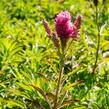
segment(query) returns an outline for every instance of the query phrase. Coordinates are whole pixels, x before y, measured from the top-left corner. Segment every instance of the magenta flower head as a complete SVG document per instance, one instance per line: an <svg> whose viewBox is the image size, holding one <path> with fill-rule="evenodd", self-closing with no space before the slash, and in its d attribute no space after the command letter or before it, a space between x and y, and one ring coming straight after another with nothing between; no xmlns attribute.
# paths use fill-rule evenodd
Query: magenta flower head
<svg viewBox="0 0 109 109"><path fill-rule="evenodd" d="M67 11L62 11L62 12L58 14L55 20L56 26L56 31L59 37L62 38L62 37L65 38L77 38L78 37L78 33L80 28L81 22L81 18L79 15L74 22L74 24L72 24L71 20L71 16L69 12Z"/></svg>

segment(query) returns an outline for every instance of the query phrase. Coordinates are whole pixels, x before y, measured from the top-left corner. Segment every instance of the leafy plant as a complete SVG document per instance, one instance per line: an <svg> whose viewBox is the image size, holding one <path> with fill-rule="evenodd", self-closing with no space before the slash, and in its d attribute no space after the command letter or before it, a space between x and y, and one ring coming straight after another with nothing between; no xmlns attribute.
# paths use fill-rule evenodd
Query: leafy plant
<svg viewBox="0 0 109 109"><path fill-rule="evenodd" d="M109 66L109 37L108 39L109 33L109 5L108 0L57 0L1 0L0 3L0 109L50 109L54 108L67 109L108 109L109 105ZM71 21L74 21L76 15L82 15L82 23L78 39L68 39L63 48L62 40L58 34L59 37L55 37L57 36L55 32L52 31L56 29L56 27L54 24L54 20L59 12L66 11L64 10L68 10L71 14L72 18ZM45 26L49 25L47 23L49 22L52 35L46 32L44 27L42 23L42 19L46 19L45 21ZM65 34L65 29L62 33ZM59 74L61 75L59 80Z"/></svg>

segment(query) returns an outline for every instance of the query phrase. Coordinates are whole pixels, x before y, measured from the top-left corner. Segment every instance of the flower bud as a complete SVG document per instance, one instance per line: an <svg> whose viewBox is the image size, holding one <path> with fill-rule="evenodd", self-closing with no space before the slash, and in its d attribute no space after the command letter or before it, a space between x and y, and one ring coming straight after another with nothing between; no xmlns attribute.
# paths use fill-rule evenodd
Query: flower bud
<svg viewBox="0 0 109 109"><path fill-rule="evenodd" d="M50 39L52 35L52 31L48 23L44 18L42 21L45 29L49 37Z"/></svg>
<svg viewBox="0 0 109 109"><path fill-rule="evenodd" d="M73 25L77 28L75 29L80 29L81 23L81 16L77 16L75 20Z"/></svg>

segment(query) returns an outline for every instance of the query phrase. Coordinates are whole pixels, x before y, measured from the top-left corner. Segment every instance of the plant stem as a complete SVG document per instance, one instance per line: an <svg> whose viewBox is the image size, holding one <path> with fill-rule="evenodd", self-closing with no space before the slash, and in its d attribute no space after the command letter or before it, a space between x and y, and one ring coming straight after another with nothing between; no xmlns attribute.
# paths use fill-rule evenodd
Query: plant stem
<svg viewBox="0 0 109 109"><path fill-rule="evenodd" d="M60 59L61 69L59 74L57 86L55 98L54 103L54 109L55 109L59 108L57 106L59 94L60 93L59 90L60 92L60 87L62 79L62 76L64 72L64 57L65 59L64 50L64 46L62 44L62 54L60 55Z"/></svg>
<svg viewBox="0 0 109 109"><path fill-rule="evenodd" d="M93 75L95 73L95 69L96 69L99 55L100 43L100 30L99 23L98 18L99 20L98 13L98 7L96 5L96 19L97 31L98 32L97 37L98 35L97 42L97 46L96 57L94 67L92 73Z"/></svg>
<svg viewBox="0 0 109 109"><path fill-rule="evenodd" d="M73 39L72 39L69 45L66 50L66 54L69 49L73 41Z"/></svg>

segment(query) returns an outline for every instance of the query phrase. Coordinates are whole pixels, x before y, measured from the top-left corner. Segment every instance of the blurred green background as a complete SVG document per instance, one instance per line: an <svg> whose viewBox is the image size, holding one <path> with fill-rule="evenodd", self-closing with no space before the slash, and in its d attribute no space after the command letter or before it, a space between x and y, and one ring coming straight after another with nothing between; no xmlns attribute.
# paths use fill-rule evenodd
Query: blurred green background
<svg viewBox="0 0 109 109"><path fill-rule="evenodd" d="M80 100L81 101L68 105L61 109L109 109L109 0L99 0L98 6L99 22L101 39L100 46L99 57L95 74L91 73L95 61L95 57L97 45L97 32L95 7L93 1L94 0L0 0L0 109L40 109L41 106L45 107L45 109L49 109L48 105L42 96L32 87L28 84L35 84L46 92L54 91L55 89L56 82L55 78L59 70L59 64L58 57L56 54L56 50L54 46L48 37L42 24L41 18L45 18L50 24L53 30L55 31L55 18L58 13L64 10L68 10L72 16L72 22L78 14L82 16L82 24L80 32L80 37L79 41L74 41L67 55L67 60L65 68L65 75L69 77L67 83L70 84L78 80L83 80L85 82L70 89L71 98ZM52 81L47 82L47 78L51 79Z"/></svg>

